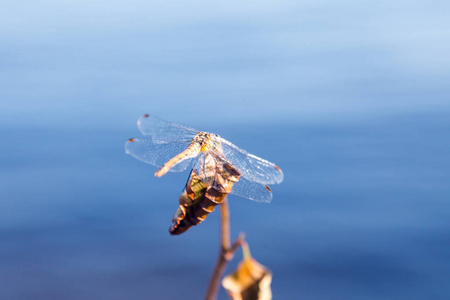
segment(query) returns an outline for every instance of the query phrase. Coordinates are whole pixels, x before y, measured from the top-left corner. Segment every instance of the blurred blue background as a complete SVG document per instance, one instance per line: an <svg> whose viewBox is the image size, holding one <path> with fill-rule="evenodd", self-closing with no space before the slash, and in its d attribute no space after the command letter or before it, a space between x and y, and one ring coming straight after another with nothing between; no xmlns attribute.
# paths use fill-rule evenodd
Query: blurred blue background
<svg viewBox="0 0 450 300"><path fill-rule="evenodd" d="M0 299L202 299L218 250L218 213L211 214L205 222L180 236L169 236L168 229L188 173L170 173L160 179L152 177L156 169L125 155L123 144L128 138L140 135L135 124L138 117L146 113L220 135L252 153L277 163L285 172L285 182L272 188L275 197L269 206L230 196L232 237L245 230L254 257L274 271L273 288L274 299L450 299L450 148L450 25L448 1L240 1L222 2L200 1L81 1L7 1L2 4L0 27L0 163ZM240 252L227 270L231 271L241 256ZM223 289L218 298L227 299Z"/></svg>

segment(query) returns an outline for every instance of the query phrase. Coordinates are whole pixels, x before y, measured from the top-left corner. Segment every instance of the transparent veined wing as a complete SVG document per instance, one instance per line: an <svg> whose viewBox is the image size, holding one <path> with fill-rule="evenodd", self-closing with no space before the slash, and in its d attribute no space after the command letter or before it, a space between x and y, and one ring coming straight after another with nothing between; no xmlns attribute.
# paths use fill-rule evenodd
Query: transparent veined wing
<svg viewBox="0 0 450 300"><path fill-rule="evenodd" d="M244 177L240 177L238 182L233 185L232 189L231 194L258 202L264 202L269 203L272 199L272 194L270 189L267 185L263 185L246 179Z"/></svg>
<svg viewBox="0 0 450 300"><path fill-rule="evenodd" d="M266 185L260 184L256 182L248 180L245 177L241 176L238 181L232 185L231 194L258 202L265 202L269 203L272 199L272 194L270 188ZM223 156L223 154L216 152L213 153L215 154L210 157L214 157L215 161L217 165L226 164L230 164L231 162ZM232 167L236 167L235 166L231 164Z"/></svg>
<svg viewBox="0 0 450 300"><path fill-rule="evenodd" d="M192 128L179 124L162 120L155 117L147 114L142 116L138 120L138 127L142 134L146 136L150 136L155 142L166 142L185 141L189 141L195 136L198 131Z"/></svg>
<svg viewBox="0 0 450 300"><path fill-rule="evenodd" d="M158 143L149 138L136 138L128 140L125 144L126 153L144 162L157 167L162 167L167 161L187 149L189 145L189 141L183 141ZM181 160L172 167L169 171L176 172L180 172L186 170L189 166L193 158L198 155L191 155L193 156L188 156Z"/></svg>
<svg viewBox="0 0 450 300"><path fill-rule="evenodd" d="M203 178L206 177L205 170L205 162L206 152L201 152L198 156L197 160L195 162L192 167L192 171L198 176Z"/></svg>
<svg viewBox="0 0 450 300"><path fill-rule="evenodd" d="M214 176L216 172L216 167L214 159L208 152L201 152L196 159L192 167L192 170L202 182L208 186L213 182Z"/></svg>
<svg viewBox="0 0 450 300"><path fill-rule="evenodd" d="M269 184L277 184L282 182L284 177L282 170L277 166L275 164L249 153L244 150L239 148L230 142L220 137L222 148L222 152L226 159L239 169L245 179L264 185Z"/></svg>

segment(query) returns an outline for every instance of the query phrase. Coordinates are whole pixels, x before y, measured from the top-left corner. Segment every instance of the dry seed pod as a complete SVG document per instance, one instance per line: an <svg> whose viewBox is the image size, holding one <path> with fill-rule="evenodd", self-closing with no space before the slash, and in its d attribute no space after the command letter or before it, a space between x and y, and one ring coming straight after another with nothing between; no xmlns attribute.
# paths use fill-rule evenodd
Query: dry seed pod
<svg viewBox="0 0 450 300"><path fill-rule="evenodd" d="M256 260L251 257L247 242L242 245L244 257L238 266L235 272L225 277L222 281L222 285L225 289L232 300L268 300L272 299L272 294L270 285L272 278L272 274L270 270L256 261Z"/></svg>
<svg viewBox="0 0 450 300"><path fill-rule="evenodd" d="M170 234L175 235L181 234L187 230L192 226L197 225L202 222L206 218L208 214L212 212L218 204L222 203L227 195L231 192L233 184L238 181L241 174L229 163L210 153L205 155L204 163L197 168L193 168L185 187L179 199L179 206L172 220L172 225L169 230Z"/></svg>

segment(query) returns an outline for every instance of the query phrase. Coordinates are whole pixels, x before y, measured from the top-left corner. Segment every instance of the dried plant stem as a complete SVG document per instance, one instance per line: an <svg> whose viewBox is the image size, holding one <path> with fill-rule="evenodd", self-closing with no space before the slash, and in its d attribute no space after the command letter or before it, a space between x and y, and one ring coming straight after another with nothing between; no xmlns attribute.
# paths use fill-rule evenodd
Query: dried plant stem
<svg viewBox="0 0 450 300"><path fill-rule="evenodd" d="M221 217L220 236L221 244L219 252L219 256L209 283L205 299L208 300L216 300L220 285L220 280L225 270L228 263L233 257L234 253L237 249L244 241L244 235L240 234L236 241L231 245L230 238L229 206L226 197L220 206L221 213Z"/></svg>

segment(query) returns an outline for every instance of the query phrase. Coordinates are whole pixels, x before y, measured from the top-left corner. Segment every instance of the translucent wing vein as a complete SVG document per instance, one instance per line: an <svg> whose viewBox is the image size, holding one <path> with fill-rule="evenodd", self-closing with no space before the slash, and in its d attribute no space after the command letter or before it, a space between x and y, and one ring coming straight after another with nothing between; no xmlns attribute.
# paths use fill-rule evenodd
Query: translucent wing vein
<svg viewBox="0 0 450 300"><path fill-rule="evenodd" d="M198 131L189 127L179 124L162 120L150 115L142 115L138 120L138 127L142 134L146 136L150 136L155 142L166 142L185 141L189 141L195 136Z"/></svg>
<svg viewBox="0 0 450 300"><path fill-rule="evenodd" d="M126 153L144 162L157 167L162 167L168 160L185 150L188 146L188 142L168 142L158 143L149 138L134 138L126 142L125 147ZM169 171L178 172L183 171L187 169L193 157L191 156L185 158L172 167Z"/></svg>
<svg viewBox="0 0 450 300"><path fill-rule="evenodd" d="M280 168L273 163L249 153L244 150L239 148L230 142L222 138L221 137L223 156L241 171L243 177L250 181L253 181L264 185L269 184L277 184L283 181L284 175Z"/></svg>
<svg viewBox="0 0 450 300"><path fill-rule="evenodd" d="M267 185L261 184L253 181L247 180L244 176L240 176L239 181L232 186L231 194L258 202L265 202L269 203L272 199L272 194L270 189ZM216 152L214 157L217 164L227 164L231 162L222 155Z"/></svg>

